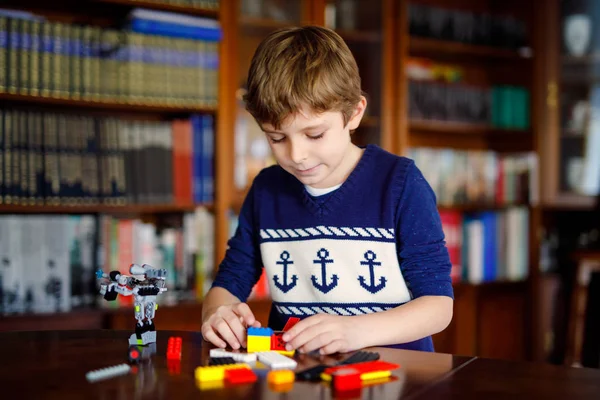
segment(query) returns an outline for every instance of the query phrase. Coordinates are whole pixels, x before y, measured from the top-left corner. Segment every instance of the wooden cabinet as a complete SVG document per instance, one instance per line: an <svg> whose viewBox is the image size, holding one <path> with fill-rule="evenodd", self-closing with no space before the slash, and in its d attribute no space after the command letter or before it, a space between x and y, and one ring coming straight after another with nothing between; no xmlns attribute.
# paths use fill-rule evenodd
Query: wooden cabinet
<svg viewBox="0 0 600 400"><path fill-rule="evenodd" d="M540 26L540 33L546 45L541 55L544 63L543 76L544 85L542 88L545 102L540 106L544 117L544 134L540 148L542 160L543 200L548 207L557 208L572 208L588 209L594 205L595 200L594 196L600 193L600 160L598 154L600 147L600 131L596 123L598 98L598 53L600 44L596 40L598 17L593 2L574 0L566 1L547 1L541 10L547 23Z"/></svg>

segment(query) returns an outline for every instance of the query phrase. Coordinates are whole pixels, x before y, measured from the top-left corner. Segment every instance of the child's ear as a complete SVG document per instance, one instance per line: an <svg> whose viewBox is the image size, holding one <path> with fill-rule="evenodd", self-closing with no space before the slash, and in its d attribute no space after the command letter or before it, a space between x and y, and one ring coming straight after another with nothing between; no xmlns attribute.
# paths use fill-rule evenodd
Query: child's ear
<svg viewBox="0 0 600 400"><path fill-rule="evenodd" d="M359 101L357 104L353 114L348 122L348 126L350 131L357 129L361 121L366 109L367 101L365 97L361 96Z"/></svg>

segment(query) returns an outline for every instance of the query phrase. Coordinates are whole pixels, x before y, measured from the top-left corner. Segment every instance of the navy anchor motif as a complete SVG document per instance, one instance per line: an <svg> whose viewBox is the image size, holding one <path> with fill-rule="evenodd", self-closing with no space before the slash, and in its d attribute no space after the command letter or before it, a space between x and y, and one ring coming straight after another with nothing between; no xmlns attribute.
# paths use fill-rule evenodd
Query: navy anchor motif
<svg viewBox="0 0 600 400"><path fill-rule="evenodd" d="M335 274L332 275L331 282L329 285L326 282L326 264L333 263L333 259L328 259L329 253L325 248L321 248L317 253L318 260L312 260L316 264L321 264L321 284L317 283L317 278L315 275L311 275L311 280L314 287L323 293L327 293L337 286L338 280L338 276Z"/></svg>
<svg viewBox="0 0 600 400"><path fill-rule="evenodd" d="M273 276L275 286L281 290L286 293L296 286L298 277L296 275L292 275L291 278L292 282L288 283L287 276L287 269L289 264L293 264L294 262L290 260L290 255L288 251L283 251L280 255L280 261L277 261L276 264L283 265L283 283L279 283L279 277L276 275Z"/></svg>
<svg viewBox="0 0 600 400"><path fill-rule="evenodd" d="M368 285L365 283L366 279L362 276L357 277L361 286L373 294L376 293L385 287L386 283L386 277L379 277L379 284L375 284L375 280L374 269L375 266L380 266L382 262L375 261L376 255L373 251L369 250L364 254L365 261L360 262L361 265L368 265L370 270L370 284Z"/></svg>

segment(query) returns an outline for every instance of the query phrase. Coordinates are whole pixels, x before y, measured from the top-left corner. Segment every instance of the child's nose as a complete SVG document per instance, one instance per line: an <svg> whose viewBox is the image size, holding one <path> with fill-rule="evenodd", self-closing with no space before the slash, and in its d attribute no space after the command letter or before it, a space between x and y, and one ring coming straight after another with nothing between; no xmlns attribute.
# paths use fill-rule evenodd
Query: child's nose
<svg viewBox="0 0 600 400"><path fill-rule="evenodd" d="M307 149L306 145L299 140L294 141L290 140L289 149L290 158L294 163L299 164L307 158Z"/></svg>

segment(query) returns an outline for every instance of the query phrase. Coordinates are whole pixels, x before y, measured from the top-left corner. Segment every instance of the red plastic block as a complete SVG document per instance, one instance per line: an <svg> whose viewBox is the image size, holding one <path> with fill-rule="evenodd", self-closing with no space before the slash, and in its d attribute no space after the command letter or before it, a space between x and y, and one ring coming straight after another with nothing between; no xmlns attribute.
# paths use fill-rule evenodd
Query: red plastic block
<svg viewBox="0 0 600 400"><path fill-rule="evenodd" d="M294 317L290 317L292 318L289 318L285 325L283 329L283 332L287 331L293 327L294 325L300 321L300 318Z"/></svg>
<svg viewBox="0 0 600 400"><path fill-rule="evenodd" d="M181 360L181 355L182 341L181 337L170 337L168 341L167 352L167 358L168 360L172 359Z"/></svg>
<svg viewBox="0 0 600 400"><path fill-rule="evenodd" d="M271 337L271 350L285 350L285 343L282 338L284 332L275 332Z"/></svg>
<svg viewBox="0 0 600 400"><path fill-rule="evenodd" d="M391 363L383 361L372 361L370 362L365 362L361 363L351 364L352 369L356 370L360 374L371 372L380 371L390 371L395 369L400 366L397 364ZM337 367L332 367L325 369L324 374L331 375L337 371L351 367L349 366L339 366Z"/></svg>
<svg viewBox="0 0 600 400"><path fill-rule="evenodd" d="M348 366L348 367L337 370L332 374L332 383L335 390L341 391L350 390L362 387L361 373L357 370L352 367Z"/></svg>
<svg viewBox="0 0 600 400"><path fill-rule="evenodd" d="M181 371L181 363L179 359L167 359L167 367L170 375L179 375Z"/></svg>
<svg viewBox="0 0 600 400"><path fill-rule="evenodd" d="M226 382L232 384L239 384L255 382L257 378L256 374L249 368L241 368L239 369L226 369L224 373L224 377Z"/></svg>

